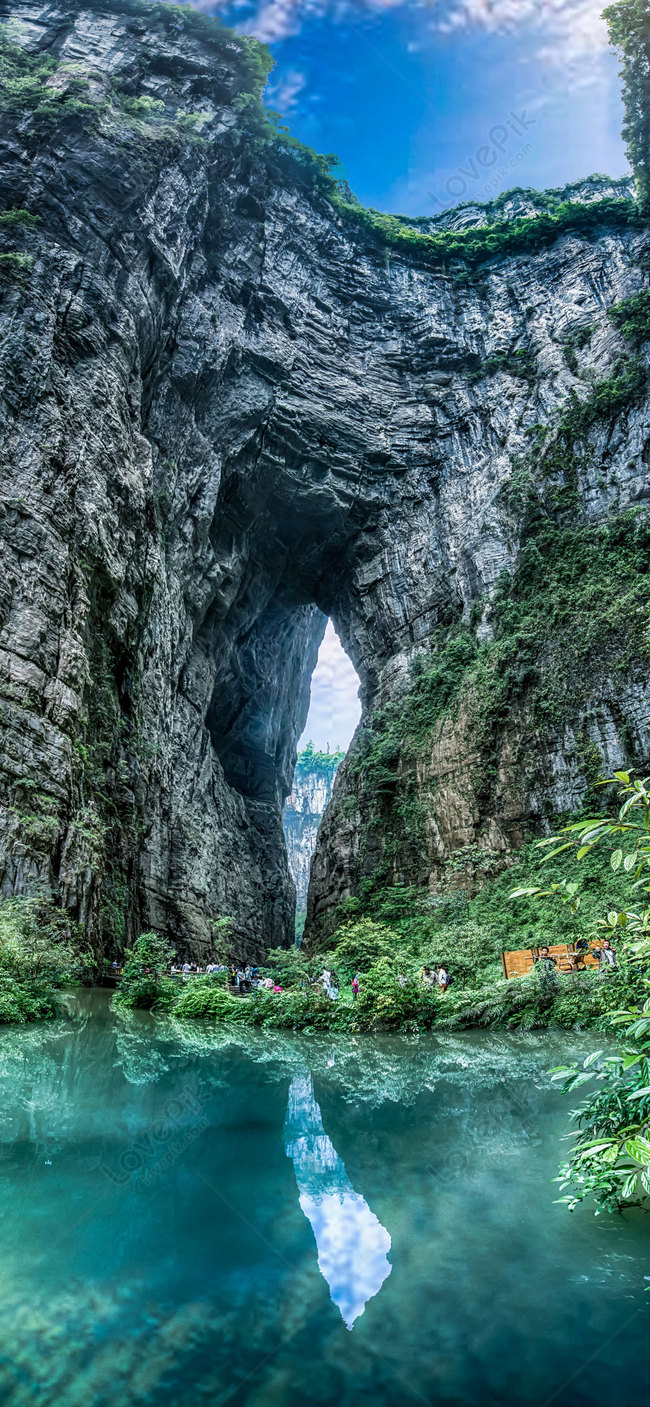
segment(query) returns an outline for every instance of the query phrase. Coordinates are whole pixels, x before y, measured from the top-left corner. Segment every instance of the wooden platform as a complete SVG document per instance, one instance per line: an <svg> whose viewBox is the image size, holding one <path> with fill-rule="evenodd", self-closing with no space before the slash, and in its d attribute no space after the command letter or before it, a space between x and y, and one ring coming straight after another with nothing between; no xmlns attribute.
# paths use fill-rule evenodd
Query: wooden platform
<svg viewBox="0 0 650 1407"><path fill-rule="evenodd" d="M587 969L598 969L599 961L593 952L585 952L577 955L573 947L565 943L561 944L549 945L549 954L556 959L556 971L570 973ZM505 979L524 975L532 970L539 955L540 948L530 948L523 950L518 950L502 953L502 963Z"/></svg>

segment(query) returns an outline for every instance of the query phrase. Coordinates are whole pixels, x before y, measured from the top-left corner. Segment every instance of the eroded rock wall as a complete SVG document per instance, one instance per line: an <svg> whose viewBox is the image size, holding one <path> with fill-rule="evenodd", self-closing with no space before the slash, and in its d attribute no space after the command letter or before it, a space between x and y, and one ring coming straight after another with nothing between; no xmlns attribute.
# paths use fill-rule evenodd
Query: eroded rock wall
<svg viewBox="0 0 650 1407"><path fill-rule="evenodd" d="M323 817L331 800L334 781L343 754L320 755L310 748L306 754L299 755L291 790L286 802L283 814L283 826L287 849L289 869L296 888L297 914L305 914L307 906L311 861L316 848L318 834Z"/></svg>
<svg viewBox="0 0 650 1407"><path fill-rule="evenodd" d="M105 949L147 924L170 932L182 951L209 952L214 918L230 914L241 949L254 954L291 937L295 899L280 825L325 616L331 616L361 679L366 726L408 687L411 662L460 620L488 639L490 597L519 552L518 520L502 496L538 422L549 422L567 398L610 370L625 349L606 310L643 286L647 231L627 221L564 234L543 248L492 259L469 279L388 247L293 170L274 163L244 125L247 51L240 41L209 42L171 12L4 2L0 8L22 53L51 57L56 112L8 102L1 115L0 196L3 206L30 211L38 223L17 227L13 245L32 265L4 265L0 314L3 455L0 598L2 715L0 884L5 895L47 886ZM446 853L480 835L510 847L543 804L563 808L584 793L584 771L571 739L595 739L609 762L649 750L646 666L637 657L623 675L594 662L591 712L580 699L544 731L527 713L525 693L502 718L495 786L479 787L480 745L460 713L446 719L418 755L417 790L426 807L424 844L391 853L392 875L428 882ZM341 770L314 866L310 911L313 928L328 927L336 902L387 857L381 806L353 754ZM575 512L591 522L648 502L648 401L642 396L590 430L592 448L579 471ZM567 361L565 342L589 327L589 340ZM524 737L531 766L514 765ZM511 356L525 349L527 375Z"/></svg>

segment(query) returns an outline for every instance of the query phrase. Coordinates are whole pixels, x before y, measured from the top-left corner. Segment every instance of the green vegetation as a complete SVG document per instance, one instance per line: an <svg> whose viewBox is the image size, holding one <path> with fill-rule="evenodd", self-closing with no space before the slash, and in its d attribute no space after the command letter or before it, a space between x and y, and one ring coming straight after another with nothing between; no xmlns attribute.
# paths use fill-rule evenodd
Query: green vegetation
<svg viewBox="0 0 650 1407"><path fill-rule="evenodd" d="M577 356L577 352L583 349L590 342L593 332L593 327L583 327L575 331L568 336L562 344L566 362L573 374L577 376L579 373L579 368Z"/></svg>
<svg viewBox="0 0 650 1407"><path fill-rule="evenodd" d="M321 987L312 987L305 976L278 994L262 990L244 998L234 998L209 979L188 983L173 1011L174 1016L183 1019L214 1019L268 1029L285 1029L307 1031L367 1032L404 1029L413 1031L430 1029L436 1017L436 996L412 978L401 986L390 962L380 962L367 972L359 997L355 1003L350 991L344 992L337 1001L331 1001Z"/></svg>
<svg viewBox="0 0 650 1407"><path fill-rule="evenodd" d="M644 343L650 340L650 290L642 290L637 294L620 302L609 310L609 316L620 331L622 336L638 351Z"/></svg>
<svg viewBox="0 0 650 1407"><path fill-rule="evenodd" d="M513 352L492 355L470 371L469 378L470 384L501 372L526 380L532 385L537 378L538 373L536 357L526 349L520 349Z"/></svg>
<svg viewBox="0 0 650 1407"><path fill-rule="evenodd" d="M632 911L626 905L622 908L612 905L600 921L601 932L616 939L620 963L621 954L640 991L635 1004L630 1003L628 991L618 991L627 1005L610 1016L609 1028L623 1028L624 1045L615 1056L596 1051L585 1060L582 1066L562 1067L553 1073L567 1093L596 1078L599 1087L572 1116L579 1131L570 1155L559 1173L563 1188L570 1189L562 1199L571 1209L588 1197L596 1201L598 1210L619 1211L626 1206L650 1207L650 1001L648 997L650 953L650 910ZM585 817L562 828L559 835L541 843L553 860L570 851L579 862L591 862L594 853L606 849L613 875L623 876L628 901L650 892L650 778L633 781L627 772L617 772L611 780L617 787L620 805L617 819L610 816ZM548 898L553 889L563 902L575 910L580 904L579 885L565 879L556 886L523 890L523 896Z"/></svg>
<svg viewBox="0 0 650 1407"><path fill-rule="evenodd" d="M329 779L334 775L346 755L344 750L320 751L314 748L313 744L310 740L303 749L298 753L294 777L299 778L313 772Z"/></svg>
<svg viewBox="0 0 650 1407"><path fill-rule="evenodd" d="M620 52L622 59L621 75L623 79L626 117L623 133L628 145L628 156L636 178L639 203L642 209L647 209L650 198L650 11L646 0L619 0L603 12L608 25L611 42Z"/></svg>
<svg viewBox="0 0 650 1407"><path fill-rule="evenodd" d="M413 228L400 217L386 214L347 203L333 192L333 201L347 217L378 237L386 244L404 253L413 254L432 267L444 267L457 262L472 270L496 258L539 252L567 233L579 233L603 227L623 227L641 222L637 207L634 201L609 197L588 205L570 201L561 203L555 211L529 217L520 217L462 231L444 231L426 234Z"/></svg>
<svg viewBox="0 0 650 1407"><path fill-rule="evenodd" d="M34 261L32 257L21 252L10 251L0 253L0 277L5 278L19 275L24 273L31 269Z"/></svg>
<svg viewBox="0 0 650 1407"><path fill-rule="evenodd" d="M126 952L121 983L113 998L116 1007L167 1010L173 1006L177 996L177 990L173 981L167 974L175 955L173 947L160 935L150 932L139 936L132 949Z"/></svg>
<svg viewBox="0 0 650 1407"><path fill-rule="evenodd" d="M64 984L79 980L88 970L88 956L82 949L79 934L63 912L50 902L41 898L27 899L16 897L0 902L0 1024L10 1022L25 1023L55 1016L59 1009L57 993Z"/></svg>
<svg viewBox="0 0 650 1407"><path fill-rule="evenodd" d="M572 1209L587 1198L595 1199L599 1211L618 1212L629 1206L649 1207L650 1201L650 1039L650 998L640 1006L619 1011L610 1018L612 1028L623 1027L624 1044L617 1054L604 1056L602 1051L593 1052L581 1066L563 1067L554 1072L553 1078L562 1081L565 1093L595 1079L598 1087L572 1116L578 1130L569 1159L561 1166L559 1179L563 1191L569 1189L561 1199Z"/></svg>
<svg viewBox="0 0 650 1407"><path fill-rule="evenodd" d="M5 244L8 240L15 243L17 237L34 230L39 222L39 217L24 209L16 208L8 208L0 212L0 240ZM21 250L12 249L0 251L0 279L20 284L24 282L26 274L31 270L34 260L32 255Z"/></svg>
<svg viewBox="0 0 650 1407"><path fill-rule="evenodd" d="M78 65L70 63L62 64L50 53L30 54L16 40L13 26L0 26L0 110L21 116L32 115L45 123L57 122L73 114L93 114L93 104L87 100L87 82ZM56 75L56 85L51 81Z"/></svg>

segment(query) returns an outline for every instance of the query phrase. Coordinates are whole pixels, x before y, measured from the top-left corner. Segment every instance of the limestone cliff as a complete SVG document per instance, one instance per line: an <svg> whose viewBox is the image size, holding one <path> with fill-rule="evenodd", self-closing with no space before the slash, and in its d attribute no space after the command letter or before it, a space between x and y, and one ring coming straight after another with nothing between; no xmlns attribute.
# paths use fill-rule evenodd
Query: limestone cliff
<svg viewBox="0 0 650 1407"><path fill-rule="evenodd" d="M587 182L564 202L557 193L422 229L361 211L320 162L271 129L258 101L265 70L262 49L186 11L129 0L2 4L0 115L0 375L2 384L0 882L5 895L45 886L105 949L147 925L170 932L183 950L209 952L213 918L228 914L251 954L290 938L295 907L281 824L325 616L331 616L362 681L364 728L338 779L312 871L310 925L326 931L338 900L374 872L431 884L443 857L471 840L508 848L547 812L575 805L597 766L648 755L647 551L650 439L646 337L614 310L646 288L650 242L628 183Z"/></svg>
<svg viewBox="0 0 650 1407"><path fill-rule="evenodd" d="M294 773L291 792L286 801L283 816L283 827L287 850L289 868L296 890L297 915L304 915L307 905L311 860L314 853L322 819L331 799L335 776L344 756L342 752L317 752L310 743L298 756Z"/></svg>

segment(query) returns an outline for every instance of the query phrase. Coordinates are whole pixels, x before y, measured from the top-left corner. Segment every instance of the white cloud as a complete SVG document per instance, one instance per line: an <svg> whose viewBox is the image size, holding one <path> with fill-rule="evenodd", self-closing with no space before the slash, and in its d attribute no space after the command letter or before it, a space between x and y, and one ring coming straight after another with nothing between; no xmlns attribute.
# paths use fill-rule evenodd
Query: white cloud
<svg viewBox="0 0 650 1407"><path fill-rule="evenodd" d="M300 95L307 85L307 78L306 74L296 69L290 68L276 76L272 84L267 88L265 97L269 106L276 109L286 116L295 110Z"/></svg>
<svg viewBox="0 0 650 1407"><path fill-rule="evenodd" d="M603 0L450 0L434 0L434 6L439 15L437 27L445 32L481 27L489 31L514 31L528 27L539 34L539 56L552 63L576 62L600 51L607 45L607 28L602 16Z"/></svg>
<svg viewBox="0 0 650 1407"><path fill-rule="evenodd" d="M329 17L333 22L352 22L356 18L367 18L390 9L409 8L430 11L436 28L444 32L462 31L481 28L494 32L527 29L537 30L541 57L553 63L577 60L603 47L607 43L606 27L602 18L603 0L278 0L257 0L257 8L239 28L271 44L298 33L309 19ZM211 0L194 0L198 8L220 8Z"/></svg>
<svg viewBox="0 0 650 1407"><path fill-rule="evenodd" d="M267 43L273 43L298 33L308 19L321 16L327 13L330 8L328 0L262 0L257 13L242 26L242 30Z"/></svg>
<svg viewBox="0 0 650 1407"><path fill-rule="evenodd" d="M237 27L271 44L298 32L309 19L328 17L333 21L348 22L398 8L426 9L434 13L436 27L445 32L483 27L491 31L511 31L532 26L549 35L549 55L557 53L556 41L560 41L564 53L583 53L606 43L606 27L602 17L604 0L258 0L257 10ZM232 0L193 0L195 8L212 11L232 7ZM235 0L234 8L249 8L248 0Z"/></svg>
<svg viewBox="0 0 650 1407"><path fill-rule="evenodd" d="M324 638L320 648L317 665L312 678L310 710L300 746L311 740L317 748L336 747L347 748L360 717L361 710L358 697L359 679L335 632L332 622L328 621Z"/></svg>

